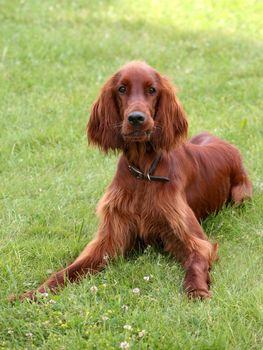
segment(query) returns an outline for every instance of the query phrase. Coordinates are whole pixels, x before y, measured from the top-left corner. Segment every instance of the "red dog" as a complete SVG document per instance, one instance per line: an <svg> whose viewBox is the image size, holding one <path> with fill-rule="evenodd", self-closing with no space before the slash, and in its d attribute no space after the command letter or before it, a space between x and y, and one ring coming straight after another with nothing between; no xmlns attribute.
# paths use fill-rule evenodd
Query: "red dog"
<svg viewBox="0 0 263 350"><path fill-rule="evenodd" d="M88 124L88 136L90 142L99 146L103 151L118 150L122 152L114 178L98 206L98 211L100 218L100 226L96 237L72 264L53 275L35 291L26 293L21 297L35 299L37 291L43 293L49 290L55 292L64 285L66 280L77 281L83 275L97 272L105 266L109 259L128 253L140 241L146 244L161 243L165 251L179 260L186 270L184 285L187 295L194 298L210 298L209 286L210 282L209 269L217 256L217 245L209 242L198 220L217 211L229 201L239 204L252 195L252 186L243 166L239 151L233 146L218 138L206 133L196 136L189 142L185 142L188 125L185 114L169 81L143 62L131 62L123 67L106 82L97 100L93 106Z"/></svg>

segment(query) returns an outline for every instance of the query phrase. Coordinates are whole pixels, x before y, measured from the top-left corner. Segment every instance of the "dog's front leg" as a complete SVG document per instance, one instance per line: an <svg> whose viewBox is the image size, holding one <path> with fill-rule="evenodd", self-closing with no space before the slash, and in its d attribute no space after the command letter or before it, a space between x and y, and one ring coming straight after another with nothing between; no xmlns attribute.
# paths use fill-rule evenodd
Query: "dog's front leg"
<svg viewBox="0 0 263 350"><path fill-rule="evenodd" d="M109 260L119 255L123 255L129 251L134 245L135 238L130 231L130 223L128 219L116 210L113 209L109 210L104 208L104 211L101 223L96 238L89 243L77 259L67 267L55 273L36 290L25 293L20 297L20 300L27 299L35 300L38 293L44 293L49 292L56 293L59 289L63 288L67 281L76 282L80 280L84 275L97 273L105 267Z"/></svg>
<svg viewBox="0 0 263 350"><path fill-rule="evenodd" d="M209 288L210 283L209 270L213 262L217 257L217 251L218 247L217 243L213 244L209 242L201 226L197 220L193 212L186 202L182 199L178 199L176 205L169 206L169 204L162 209L168 222L167 228L162 236L162 239L164 243L164 249L179 260L183 265L186 271L184 282L184 288L189 298L209 298L211 295Z"/></svg>

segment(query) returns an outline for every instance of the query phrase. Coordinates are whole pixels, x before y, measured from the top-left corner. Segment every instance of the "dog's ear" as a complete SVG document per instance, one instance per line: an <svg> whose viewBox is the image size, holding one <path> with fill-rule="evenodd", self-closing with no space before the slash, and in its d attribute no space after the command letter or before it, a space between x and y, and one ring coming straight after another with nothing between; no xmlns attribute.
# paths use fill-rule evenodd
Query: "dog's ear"
<svg viewBox="0 0 263 350"><path fill-rule="evenodd" d="M174 147L180 144L186 139L188 130L188 124L187 120L186 115L179 101L176 97L174 88L167 78L159 75L160 93L159 100L157 105L156 118L155 116L156 131L153 138L153 142L156 149L164 149L169 150Z"/></svg>
<svg viewBox="0 0 263 350"><path fill-rule="evenodd" d="M90 117L87 126L87 133L89 142L98 146L106 153L110 150L116 150L122 148L123 141L120 132L120 128L121 118L119 113L117 104L115 99L114 82L114 76L106 82L102 88L99 96L93 105L91 111Z"/></svg>

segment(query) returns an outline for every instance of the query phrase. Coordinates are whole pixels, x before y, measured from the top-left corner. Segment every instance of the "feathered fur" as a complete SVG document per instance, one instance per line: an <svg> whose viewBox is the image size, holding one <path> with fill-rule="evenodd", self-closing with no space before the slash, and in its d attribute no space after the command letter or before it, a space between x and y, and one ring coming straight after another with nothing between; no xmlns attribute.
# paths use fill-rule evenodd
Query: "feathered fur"
<svg viewBox="0 0 263 350"><path fill-rule="evenodd" d="M229 201L239 204L252 195L252 185L242 164L241 156L237 148L222 140L207 133L199 134L186 143L188 125L185 113L169 80L143 62L131 62L123 67L105 83L97 100L93 105L87 129L89 141L98 146L104 151L117 150L121 152L115 175L98 206L98 212L100 223L97 235L87 246L77 259L67 267L56 273L37 289L41 293L50 290L55 292L64 285L66 280L77 281L85 274L98 272L114 257L126 254L137 245L138 241L148 244L161 244L166 251L182 263L186 271L184 286L188 297L205 298L210 297L209 286L210 282L209 269L217 257L218 244L209 242L198 220L218 210ZM154 175L169 177L170 181L165 183L137 179L130 172L128 167L131 163L146 174L152 163L160 154L161 158ZM139 111L145 118L144 123L133 125L129 119L134 111ZM36 291L23 294L22 298L35 298Z"/></svg>

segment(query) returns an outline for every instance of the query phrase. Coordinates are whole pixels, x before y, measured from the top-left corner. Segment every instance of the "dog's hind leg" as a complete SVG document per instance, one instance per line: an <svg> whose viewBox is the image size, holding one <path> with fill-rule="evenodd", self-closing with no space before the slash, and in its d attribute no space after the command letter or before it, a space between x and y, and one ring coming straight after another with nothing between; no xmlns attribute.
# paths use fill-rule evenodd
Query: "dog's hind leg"
<svg viewBox="0 0 263 350"><path fill-rule="evenodd" d="M241 164L241 169L236 173L232 181L231 192L231 199L236 205L240 205L246 200L248 200L252 198L252 193L253 189L252 184Z"/></svg>

